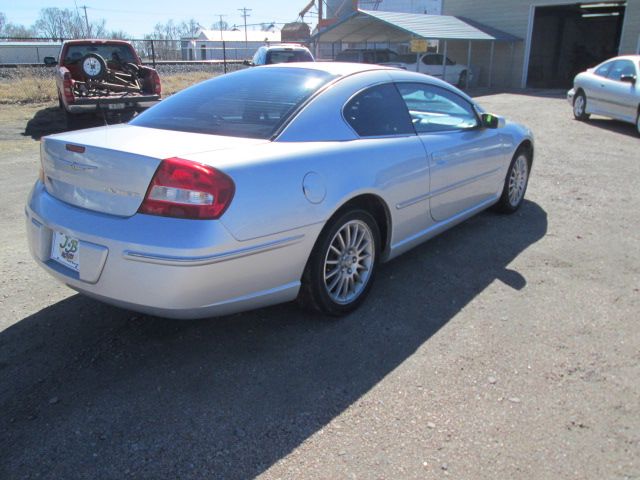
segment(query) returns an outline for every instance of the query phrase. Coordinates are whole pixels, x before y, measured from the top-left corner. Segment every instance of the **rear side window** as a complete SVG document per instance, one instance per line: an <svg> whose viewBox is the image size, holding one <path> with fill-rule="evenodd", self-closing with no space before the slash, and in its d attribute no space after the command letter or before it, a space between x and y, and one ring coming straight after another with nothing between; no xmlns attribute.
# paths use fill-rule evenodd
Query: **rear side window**
<svg viewBox="0 0 640 480"><path fill-rule="evenodd" d="M357 133L360 137L384 136L404 134L415 134L408 112L394 84L384 84L369 88L358 94L346 104L343 111L345 119Z"/></svg>
<svg viewBox="0 0 640 480"><path fill-rule="evenodd" d="M414 83L398 83L398 89L409 111L415 130L419 133L439 132L475 128L478 124L478 120L472 105L467 100L448 90L434 85Z"/></svg>
<svg viewBox="0 0 640 480"><path fill-rule="evenodd" d="M189 88L164 100L157 105L136 117L130 124L145 127L188 132L251 138L271 138L282 124L287 121L299 106L315 92L335 77L325 72L299 68L276 67L248 69L217 77Z"/></svg>

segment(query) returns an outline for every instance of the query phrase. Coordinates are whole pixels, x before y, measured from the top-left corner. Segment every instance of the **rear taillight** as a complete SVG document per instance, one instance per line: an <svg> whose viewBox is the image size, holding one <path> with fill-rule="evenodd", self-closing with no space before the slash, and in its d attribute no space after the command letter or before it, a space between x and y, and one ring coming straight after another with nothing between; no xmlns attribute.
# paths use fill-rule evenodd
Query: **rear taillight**
<svg viewBox="0 0 640 480"><path fill-rule="evenodd" d="M73 92L73 81L71 76L71 72L66 71L63 76L63 94L68 104L69 103L73 103L75 100Z"/></svg>
<svg viewBox="0 0 640 480"><path fill-rule="evenodd" d="M171 217L197 219L217 219L224 213L232 201L235 191L235 186L230 177L212 167L187 160L178 158L171 158L162 161L151 182L143 202L139 209L139 213Z"/></svg>
<svg viewBox="0 0 640 480"><path fill-rule="evenodd" d="M153 84L153 88L154 94L161 95L162 90L161 85L160 78L157 72L158 71L152 71L152 75L151 79Z"/></svg>

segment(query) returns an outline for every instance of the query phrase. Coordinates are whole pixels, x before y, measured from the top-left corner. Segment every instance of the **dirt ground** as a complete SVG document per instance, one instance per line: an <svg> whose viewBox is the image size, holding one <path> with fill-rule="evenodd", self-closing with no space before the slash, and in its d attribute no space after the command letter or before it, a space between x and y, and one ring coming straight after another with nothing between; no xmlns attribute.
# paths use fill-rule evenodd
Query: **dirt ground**
<svg viewBox="0 0 640 480"><path fill-rule="evenodd" d="M640 479L640 158L633 126L602 119L577 123L560 91L485 95L477 99L487 110L529 125L536 136L536 156L526 204L515 216L501 216L487 211L382 267L371 296L359 311L338 322L326 322L289 304L218 319L177 322L140 315L86 299L57 283L34 264L26 250L23 205L38 170L38 137L62 128L52 105L0 107L0 175L2 247L0 251L0 479L77 478L366 479Z"/></svg>

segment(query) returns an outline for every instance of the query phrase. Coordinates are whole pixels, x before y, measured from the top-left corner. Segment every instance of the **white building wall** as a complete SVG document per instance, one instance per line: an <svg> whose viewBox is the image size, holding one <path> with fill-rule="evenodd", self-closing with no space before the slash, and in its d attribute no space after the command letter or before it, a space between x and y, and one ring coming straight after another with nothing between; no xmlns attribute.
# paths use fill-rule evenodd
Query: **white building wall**
<svg viewBox="0 0 640 480"><path fill-rule="evenodd" d="M592 0L581 2L569 0L493 0L489 1L473 0L443 0L443 15L463 16L514 35L524 40L515 45L513 57L509 46L502 44L496 44L494 64L494 85L506 87L524 87L524 72L527 66L526 60L529 55L529 44L534 11L534 6L550 6L583 3L587 3ZM634 53L638 44L640 33L640 0L628 0L620 45L620 54ZM477 64L481 71L481 83L485 83L487 68L489 61L488 48L479 47L479 55L474 54L474 59L472 63ZM454 47L456 56L465 55L464 46L461 52L459 47Z"/></svg>
<svg viewBox="0 0 640 480"><path fill-rule="evenodd" d="M407 13L414 13L440 15L442 11L442 0L381 0L377 1L373 0L359 0L359 8L364 10L371 9L377 4L377 10L384 11L389 11Z"/></svg>
<svg viewBox="0 0 640 480"><path fill-rule="evenodd" d="M43 63L45 56L50 56L57 59L62 44L53 44L53 43L38 45L27 44L21 45L9 45L0 43L0 63L9 64L32 64Z"/></svg>

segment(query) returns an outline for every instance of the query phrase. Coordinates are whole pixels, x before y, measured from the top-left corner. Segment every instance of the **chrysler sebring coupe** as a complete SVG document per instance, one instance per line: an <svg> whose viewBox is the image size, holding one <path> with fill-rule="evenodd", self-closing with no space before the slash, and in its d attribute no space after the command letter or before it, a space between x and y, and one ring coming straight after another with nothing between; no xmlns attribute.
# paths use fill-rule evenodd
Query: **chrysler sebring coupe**
<svg viewBox="0 0 640 480"><path fill-rule="evenodd" d="M567 99L572 106L575 119L583 121L588 120L591 114L601 115L622 121L634 124L638 135L640 135L640 85L637 81L640 77L640 55L630 55L612 58L595 67L577 75L574 80L574 88L567 93Z"/></svg>
<svg viewBox="0 0 640 480"><path fill-rule="evenodd" d="M180 92L135 118L130 124L90 129L43 137L41 144L41 171L26 206L28 240L33 257L50 274L73 289L100 300L137 311L173 318L211 317L297 299L304 305L336 317L354 310L369 293L379 263L387 261L490 206L508 214L517 210L523 201L533 160L533 139L529 129L486 112L464 93L441 81L418 73L371 65L340 63L302 63L259 67L214 78Z"/></svg>

